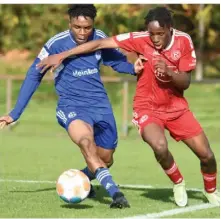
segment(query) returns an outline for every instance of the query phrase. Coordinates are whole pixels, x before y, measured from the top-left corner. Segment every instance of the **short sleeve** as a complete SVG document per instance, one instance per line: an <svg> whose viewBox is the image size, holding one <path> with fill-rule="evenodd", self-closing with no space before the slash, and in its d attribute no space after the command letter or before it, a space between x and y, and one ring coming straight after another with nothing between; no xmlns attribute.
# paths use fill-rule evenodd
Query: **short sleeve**
<svg viewBox="0 0 221 219"><path fill-rule="evenodd" d="M143 44L142 42L144 39L137 37L134 36L134 33L125 33L123 34L117 35L113 37L113 38L120 48L124 49L129 52L133 52L142 54L144 53L142 44Z"/></svg>
<svg viewBox="0 0 221 219"><path fill-rule="evenodd" d="M196 65L196 56L193 44L191 39L189 35L188 36L183 38L183 49L181 57L179 61L179 71L187 72L195 69Z"/></svg>
<svg viewBox="0 0 221 219"><path fill-rule="evenodd" d="M44 48L43 46L37 57L38 58L41 60L44 60L42 59L49 57L47 56L51 55L51 53L47 47L45 44Z"/></svg>

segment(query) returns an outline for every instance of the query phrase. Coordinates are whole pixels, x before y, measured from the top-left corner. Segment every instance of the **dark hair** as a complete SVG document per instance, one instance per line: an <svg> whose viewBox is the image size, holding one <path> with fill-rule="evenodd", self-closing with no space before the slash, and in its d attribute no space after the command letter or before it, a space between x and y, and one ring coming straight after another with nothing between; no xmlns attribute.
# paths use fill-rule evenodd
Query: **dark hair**
<svg viewBox="0 0 221 219"><path fill-rule="evenodd" d="M96 7L92 4L74 4L69 6L68 12L70 19L73 17L83 16L85 17L89 17L93 20L95 19L97 12Z"/></svg>
<svg viewBox="0 0 221 219"><path fill-rule="evenodd" d="M158 21L161 27L165 27L163 26L169 27L173 25L172 14L173 12L165 7L157 7L155 8L150 10L145 18L145 25L147 25L152 21Z"/></svg>

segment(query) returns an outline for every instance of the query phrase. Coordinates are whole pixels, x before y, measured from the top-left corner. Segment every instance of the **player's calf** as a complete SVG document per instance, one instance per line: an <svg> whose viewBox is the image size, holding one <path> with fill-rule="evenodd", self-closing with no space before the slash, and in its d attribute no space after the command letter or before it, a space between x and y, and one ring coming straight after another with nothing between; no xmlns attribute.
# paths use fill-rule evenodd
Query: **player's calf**
<svg viewBox="0 0 221 219"><path fill-rule="evenodd" d="M88 167L85 167L85 168L81 170L89 179L90 181L96 178L94 174L94 173L91 172Z"/></svg>
<svg viewBox="0 0 221 219"><path fill-rule="evenodd" d="M120 192L119 188L113 180L108 168L105 168L101 167L96 170L95 173L96 178L99 182L105 189L109 194L112 197L113 201L110 207L113 208L120 208L129 207L128 201L127 201L122 192Z"/></svg>
<svg viewBox="0 0 221 219"><path fill-rule="evenodd" d="M96 179L95 174L90 171L88 167L85 167L85 168L81 170L89 179L91 181L95 179ZM90 194L89 192L88 198L96 198L96 193L93 186L91 184ZM109 169L111 167L113 163L113 159L112 158L111 162L107 163L106 164Z"/></svg>

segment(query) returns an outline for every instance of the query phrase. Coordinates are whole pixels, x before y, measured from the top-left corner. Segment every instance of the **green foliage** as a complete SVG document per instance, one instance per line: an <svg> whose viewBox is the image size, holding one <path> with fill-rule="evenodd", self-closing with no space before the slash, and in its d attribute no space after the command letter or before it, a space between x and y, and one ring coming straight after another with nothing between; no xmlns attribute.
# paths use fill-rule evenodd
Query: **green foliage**
<svg viewBox="0 0 221 219"><path fill-rule="evenodd" d="M60 5L34 4L36 5L18 4L10 5L4 4L0 6L0 51L4 53L12 49L29 50L32 52L32 56L41 49L42 45L47 42L47 40L57 33L68 29L68 16L66 12L69 5L62 4ZM192 37L195 47L198 48L201 39L199 35L199 21L203 19L205 26L203 53L203 59L206 65L209 59L212 66L211 59L207 57L208 53L214 56L214 54L219 55L220 45L220 4L171 4L166 6L174 11L174 24L175 28L188 32ZM152 4L96 4L98 11L95 23L96 27L104 31L107 35L111 36L117 34L132 31L138 31L144 29L144 19L149 9L157 5ZM219 65L212 70L214 71L216 76L219 76ZM109 75L111 71L105 71Z"/></svg>
<svg viewBox="0 0 221 219"><path fill-rule="evenodd" d="M168 6L174 11L174 20L176 28L188 32L191 36L196 47L201 39L200 38L199 23L200 19L204 23L205 27L204 34L205 34L204 41L204 49L207 50L213 50L217 48L217 42L219 42L220 34L220 22L219 24L220 18L220 5L216 4L207 5L200 4L202 5L196 4L193 5L189 4L182 4L178 5L172 5Z"/></svg>
<svg viewBox="0 0 221 219"><path fill-rule="evenodd" d="M152 6L150 5L143 5L139 4L135 5L123 4L125 5L96 5L98 10L98 14L96 23L99 28L103 30L110 36L117 34L122 33L133 31L136 31L144 28L144 18L147 13L148 9Z"/></svg>
<svg viewBox="0 0 221 219"><path fill-rule="evenodd" d="M33 5L21 5L1 5L0 16L0 28L1 26L0 34L1 38L0 41L1 51L5 52L12 49L27 49L33 51L39 50L42 45L52 36L58 32L68 28L67 17L65 13L67 6L65 5L39 5L41 4Z"/></svg>

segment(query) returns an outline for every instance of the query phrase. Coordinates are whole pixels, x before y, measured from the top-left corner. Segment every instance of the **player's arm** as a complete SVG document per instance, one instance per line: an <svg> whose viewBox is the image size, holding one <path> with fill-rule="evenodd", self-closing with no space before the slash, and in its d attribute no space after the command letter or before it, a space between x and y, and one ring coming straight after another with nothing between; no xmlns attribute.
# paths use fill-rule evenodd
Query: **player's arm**
<svg viewBox="0 0 221 219"><path fill-rule="evenodd" d="M181 91L185 90L189 87L191 80L191 71L177 71L179 70L174 71L170 68L167 65L165 61L166 60L158 60L158 61L155 65L155 69L159 72L163 74L167 74L170 77L172 85L176 87L177 89Z"/></svg>
<svg viewBox="0 0 221 219"><path fill-rule="evenodd" d="M62 62L65 59L70 56L81 54L88 53L98 50L108 48L116 48L120 47L118 45L113 38L114 37L110 37L102 39L101 39L88 42L71 49L55 55L50 56L40 62L37 66L38 68L42 68L42 71L40 72L43 72L50 67L54 66L53 67L53 69L57 68Z"/></svg>
<svg viewBox="0 0 221 219"><path fill-rule="evenodd" d="M194 47L191 39L190 36L188 37L184 37L182 40L183 49L181 52L181 56L176 71L174 71L167 66L166 63L161 60L156 64L155 68L162 72L160 73L166 73L167 75L171 77L171 82L178 90L182 91L188 89L189 86L191 81L191 74L192 70L194 70L196 66L196 57Z"/></svg>
<svg viewBox="0 0 221 219"><path fill-rule="evenodd" d="M135 66L127 61L127 57L122 53L119 51L115 49L103 49L102 52L102 56L103 64L107 66L111 66L114 70L120 73L130 74L132 75L136 75L137 72L136 71Z"/></svg>
<svg viewBox="0 0 221 219"><path fill-rule="evenodd" d="M39 57L35 59L35 60L31 66L28 71L25 79L22 84L15 106L12 111L8 115L1 117L0 118L0 127L3 128L4 126L16 121L16 119L17 121L23 112L32 96L37 89L40 84L42 79L45 74L40 74L40 70L36 68L36 64L39 63L40 59ZM38 54L41 55L41 54L42 53Z"/></svg>
<svg viewBox="0 0 221 219"><path fill-rule="evenodd" d="M191 71L187 72L178 71L176 72L171 71L173 70L168 70L168 73L167 74L171 77L171 81L176 88L181 91L188 89L190 85L191 79Z"/></svg>
<svg viewBox="0 0 221 219"><path fill-rule="evenodd" d="M38 68L42 68L42 72L43 71L51 67L52 67L52 71L60 65L64 59L70 56L87 53L102 49L113 48L120 48L124 49L128 51L135 52L141 54L143 54L143 48L144 50L143 44L139 43L141 45L137 46L132 36L132 33L125 33L127 34L122 34L112 37L91 41L83 44L59 54L53 55L48 57L40 62L37 66ZM139 41L139 37L135 39Z"/></svg>
<svg viewBox="0 0 221 219"><path fill-rule="evenodd" d="M19 119L19 118L23 112L32 96L39 86L43 77L46 74L40 74L40 71L36 69L36 65L39 61L39 57L38 59L37 57L29 69L26 75L26 77L22 84L15 106L11 112L9 114L13 119L15 121Z"/></svg>
<svg viewBox="0 0 221 219"><path fill-rule="evenodd" d="M191 74L192 70L194 70L196 66L196 56L193 44L190 36L188 37L184 37L183 40L183 50L180 58L179 61L177 72L169 72L169 76L171 73L172 81L177 88L181 90L186 90L190 86L191 78Z"/></svg>

